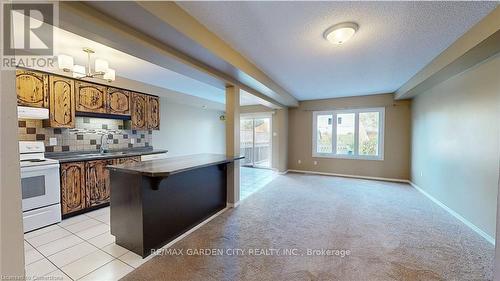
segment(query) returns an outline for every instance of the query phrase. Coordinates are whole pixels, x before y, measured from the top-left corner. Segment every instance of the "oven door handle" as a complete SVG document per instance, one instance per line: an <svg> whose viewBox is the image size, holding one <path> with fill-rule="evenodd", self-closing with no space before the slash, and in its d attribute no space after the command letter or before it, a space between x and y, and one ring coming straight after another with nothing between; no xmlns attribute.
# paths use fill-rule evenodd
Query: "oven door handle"
<svg viewBox="0 0 500 281"><path fill-rule="evenodd" d="M44 170L56 168L58 169L59 168L59 164L51 164L49 165L32 166L30 167L21 167L21 172L28 172Z"/></svg>

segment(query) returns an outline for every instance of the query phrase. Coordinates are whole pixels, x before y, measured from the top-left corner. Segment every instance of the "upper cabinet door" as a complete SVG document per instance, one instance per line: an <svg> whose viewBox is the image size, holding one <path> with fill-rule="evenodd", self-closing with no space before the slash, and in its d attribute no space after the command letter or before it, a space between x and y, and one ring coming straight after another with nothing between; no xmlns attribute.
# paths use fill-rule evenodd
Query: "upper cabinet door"
<svg viewBox="0 0 500 281"><path fill-rule="evenodd" d="M106 113L106 87L104 86L89 83L78 81L75 82L76 94L76 111L84 112L99 113Z"/></svg>
<svg viewBox="0 0 500 281"><path fill-rule="evenodd" d="M32 71L22 70L16 70L16 91L17 95L18 105L24 106L35 107L42 107L47 108L49 103L48 98L48 75Z"/></svg>
<svg viewBox="0 0 500 281"><path fill-rule="evenodd" d="M148 96L147 110L148 122L148 129L155 130L159 130L160 128L160 110L159 97L152 96Z"/></svg>
<svg viewBox="0 0 500 281"><path fill-rule="evenodd" d="M75 99L74 80L66 78L51 75L49 78L50 94L49 92L50 116L48 122L50 127L59 128L75 128Z"/></svg>
<svg viewBox="0 0 500 281"><path fill-rule="evenodd" d="M146 130L147 128L147 98L145 95L136 93L132 93L132 108L131 106L132 111L131 113L132 129L141 130Z"/></svg>
<svg viewBox="0 0 500 281"><path fill-rule="evenodd" d="M130 92L120 89L108 87L106 96L107 100L108 113L111 114L126 115L130 115Z"/></svg>

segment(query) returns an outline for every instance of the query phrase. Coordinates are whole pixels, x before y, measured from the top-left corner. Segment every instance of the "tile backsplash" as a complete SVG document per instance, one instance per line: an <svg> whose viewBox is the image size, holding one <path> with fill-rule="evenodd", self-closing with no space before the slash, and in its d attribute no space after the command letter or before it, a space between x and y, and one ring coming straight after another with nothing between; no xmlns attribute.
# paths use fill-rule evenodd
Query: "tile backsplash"
<svg viewBox="0 0 500 281"><path fill-rule="evenodd" d="M75 128L68 129L64 128L44 128L41 120L19 119L18 126L19 140L24 141L44 141L47 152L78 151L96 151L100 149L101 143L101 135L107 135L103 138L108 141L108 146L110 150L152 146L152 131L142 131L126 129L127 121L112 119L81 117L76 117L76 121ZM57 145L50 145L50 138L55 138L57 141Z"/></svg>

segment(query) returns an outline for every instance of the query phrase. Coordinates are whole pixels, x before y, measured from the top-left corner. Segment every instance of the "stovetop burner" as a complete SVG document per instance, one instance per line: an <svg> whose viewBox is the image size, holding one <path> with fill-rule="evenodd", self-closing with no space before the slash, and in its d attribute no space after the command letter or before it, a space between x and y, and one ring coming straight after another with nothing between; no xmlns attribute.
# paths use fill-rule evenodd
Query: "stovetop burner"
<svg viewBox="0 0 500 281"><path fill-rule="evenodd" d="M41 166L50 166L49 168L54 168L50 165L58 165L59 161L53 159L45 158L44 154L45 150L44 142L38 141L34 142L30 141L19 141L19 148L20 156L19 154L20 162L20 167L25 168Z"/></svg>

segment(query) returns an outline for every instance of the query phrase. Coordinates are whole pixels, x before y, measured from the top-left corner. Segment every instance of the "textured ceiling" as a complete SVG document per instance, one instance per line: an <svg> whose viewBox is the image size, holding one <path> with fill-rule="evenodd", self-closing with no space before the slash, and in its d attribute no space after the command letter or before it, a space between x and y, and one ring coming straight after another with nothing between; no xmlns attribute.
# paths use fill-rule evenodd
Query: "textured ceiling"
<svg viewBox="0 0 500 281"><path fill-rule="evenodd" d="M482 18L495 8L498 2L178 2L180 6L246 57L252 61L275 81L300 100L317 99L394 92L415 74ZM345 21L355 21L360 25L359 30L352 39L342 46L334 46L322 38L323 31L330 26Z"/></svg>

